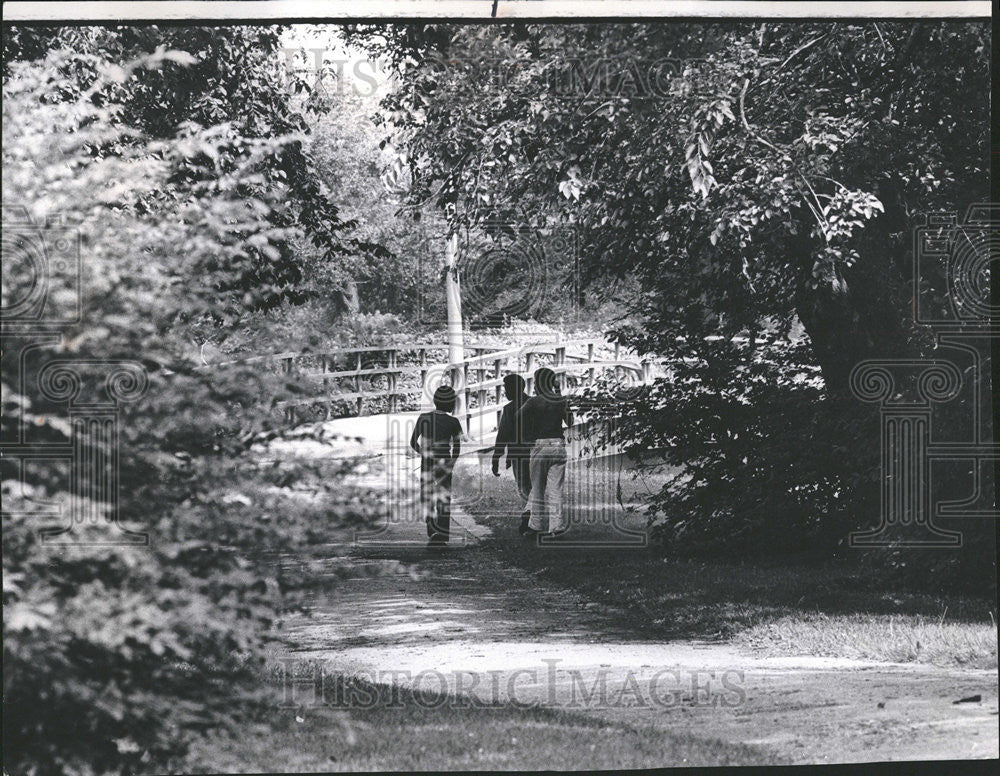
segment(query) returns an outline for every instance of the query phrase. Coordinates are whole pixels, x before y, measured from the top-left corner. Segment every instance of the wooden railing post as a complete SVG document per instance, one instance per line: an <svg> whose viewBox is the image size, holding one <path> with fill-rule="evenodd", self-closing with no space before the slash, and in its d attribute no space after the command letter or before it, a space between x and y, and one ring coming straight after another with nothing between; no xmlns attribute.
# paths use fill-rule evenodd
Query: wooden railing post
<svg viewBox="0 0 1000 776"><path fill-rule="evenodd" d="M460 405L462 401L461 391L463 390L460 386L460 366L454 365L449 368L449 373L451 384L456 393L456 399L457 401L456 410L458 413L461 409Z"/></svg>
<svg viewBox="0 0 1000 776"><path fill-rule="evenodd" d="M388 401L388 409L389 413L395 413L397 410L397 374L393 371L387 372L387 384L389 392ZM394 370L397 365L397 353L395 349L388 351L388 366L389 370Z"/></svg>
<svg viewBox="0 0 1000 776"><path fill-rule="evenodd" d="M494 362L494 379L499 380L501 379L502 360L497 358ZM495 398L495 404L499 406L501 403L503 398L502 391L502 385L498 384L494 388ZM498 409L498 424L500 412Z"/></svg>
<svg viewBox="0 0 1000 776"><path fill-rule="evenodd" d="M420 409L423 405L423 396L426 390L426 383L427 371L426 367L427 361L427 351L426 347L420 347L420 374L421 396Z"/></svg>
<svg viewBox="0 0 1000 776"><path fill-rule="evenodd" d="M485 363L481 358L486 350L478 347L474 349L474 353L477 359L475 372L476 374L476 383L477 409L481 410L485 406L486 392L482 385L485 380L486 369L485 368Z"/></svg>
<svg viewBox="0 0 1000 776"><path fill-rule="evenodd" d="M466 432L471 433L471 422L470 389L468 377L469 377L469 366L467 361L463 361L462 366L463 391L464 397L463 407L465 414Z"/></svg>
<svg viewBox="0 0 1000 776"><path fill-rule="evenodd" d="M594 352L595 348L593 342L589 342L587 346L587 359L588 363L593 363L594 359ZM594 367L590 367L588 375L588 385L593 386L596 380L596 371Z"/></svg>
<svg viewBox="0 0 1000 776"><path fill-rule="evenodd" d="M525 368L526 374L525 378L526 382L526 390L528 394L531 394L533 387L534 358L535 354L531 351L526 352L526 366Z"/></svg>
<svg viewBox="0 0 1000 776"><path fill-rule="evenodd" d="M361 385L361 377L360 373L362 366L362 352L357 353L355 383L355 389L358 394L356 401L356 407L357 415L361 416L363 409L363 399L361 395L363 393Z"/></svg>

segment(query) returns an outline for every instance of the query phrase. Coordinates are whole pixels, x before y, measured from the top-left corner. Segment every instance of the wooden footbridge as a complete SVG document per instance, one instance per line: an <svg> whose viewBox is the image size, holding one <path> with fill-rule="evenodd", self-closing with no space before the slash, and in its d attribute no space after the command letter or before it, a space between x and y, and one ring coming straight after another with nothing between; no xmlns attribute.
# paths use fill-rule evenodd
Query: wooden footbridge
<svg viewBox="0 0 1000 776"><path fill-rule="evenodd" d="M631 384L649 382L653 375L653 360L639 357L598 337L540 342L500 351L484 345L465 347L474 354L458 362L449 362L447 344L398 344L313 352L287 352L209 364L211 371L238 364L257 364L292 377L304 395L300 398L279 403L287 422L293 424L343 417L398 413L428 408L434 391L440 384L450 384L459 395L456 415L463 420L467 431L475 424L490 423L505 401L502 384L504 375L513 372L523 375L531 394L534 370L545 365L555 370L566 393L575 393L604 381Z"/></svg>

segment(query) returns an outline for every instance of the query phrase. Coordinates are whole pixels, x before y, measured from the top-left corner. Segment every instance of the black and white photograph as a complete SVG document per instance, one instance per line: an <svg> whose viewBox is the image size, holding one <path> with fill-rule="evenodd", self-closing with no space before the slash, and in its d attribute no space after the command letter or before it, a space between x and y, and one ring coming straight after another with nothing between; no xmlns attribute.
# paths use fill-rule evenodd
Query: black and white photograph
<svg viewBox="0 0 1000 776"><path fill-rule="evenodd" d="M836 765L830 772L995 773L999 756L997 559L1000 405L992 383L1000 345L1000 229L993 4L979 0L862 2L445 0L4 2L2 30L2 402L0 448L3 579L3 776L150 776L154 774L730 769Z"/></svg>

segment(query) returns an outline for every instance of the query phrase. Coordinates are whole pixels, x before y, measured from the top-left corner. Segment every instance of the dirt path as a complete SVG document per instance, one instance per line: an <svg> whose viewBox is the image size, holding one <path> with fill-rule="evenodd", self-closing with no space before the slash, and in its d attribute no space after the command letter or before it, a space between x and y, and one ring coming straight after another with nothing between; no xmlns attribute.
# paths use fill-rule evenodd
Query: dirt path
<svg viewBox="0 0 1000 776"><path fill-rule="evenodd" d="M324 670L357 673L374 680L456 693L473 701L549 705L602 716L606 719L764 747L791 761L803 763L998 757L997 672L814 657L764 658L723 643L651 640L623 612L586 601L572 592L547 585L523 571L502 567L476 545L486 530L465 514L456 515L457 530L447 551L428 551L424 529L404 499L399 500L385 531L359 543L350 552L359 565L393 558L408 565L398 574L349 580L316 596L308 613L288 623L288 657L320 663ZM956 704L952 701L977 695L982 701Z"/></svg>

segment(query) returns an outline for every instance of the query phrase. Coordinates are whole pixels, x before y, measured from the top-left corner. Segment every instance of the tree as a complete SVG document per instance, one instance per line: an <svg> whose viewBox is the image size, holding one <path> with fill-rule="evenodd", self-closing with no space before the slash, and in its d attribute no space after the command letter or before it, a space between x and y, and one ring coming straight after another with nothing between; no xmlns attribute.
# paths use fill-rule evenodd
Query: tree
<svg viewBox="0 0 1000 776"><path fill-rule="evenodd" d="M631 344L669 354L707 334L756 333L766 321L787 331L796 319L804 324L831 395L845 395L849 368L870 354L904 352L915 335L908 325L910 238L915 212L954 207L987 195L988 101L987 30L981 23L625 25L357 28L351 34L394 62L402 86L383 103L388 120L410 158L416 198L430 196L473 224L523 209L533 220L568 219L583 231L582 257L593 281L635 272L647 292L629 303L643 325L620 332Z"/></svg>
<svg viewBox="0 0 1000 776"><path fill-rule="evenodd" d="M629 452L660 451L687 476L669 485L654 503L671 536L739 537L739 546L773 550L823 534L825 549L878 517L877 417L853 401L847 376L862 359L925 356L933 345L930 333L915 324L912 309L916 293L945 294L946 285L917 290L912 273L912 234L921 213L964 208L989 196L989 29L982 23L936 21L802 24L758 23L357 27L351 38L392 62L400 87L382 103L389 130L410 159L414 196L453 210L460 224L516 219L530 226L571 223L580 235L582 261L591 290L617 278L637 280L638 292L620 300L624 315L612 335L640 350L663 355L676 375L621 402L601 405ZM968 543L979 583L989 575L991 538L984 532ZM965 566L949 561L956 580ZM815 365L822 379L818 385L808 374Z"/></svg>
<svg viewBox="0 0 1000 776"><path fill-rule="evenodd" d="M261 178L239 193L247 197L256 196L264 187L284 187L288 201L270 216L275 225L301 230L308 244L329 264L349 262L356 256L379 250L351 234L352 222L342 218L332 196L309 167L306 142L310 127L309 113L322 107L310 98L310 84L281 67L281 27L173 27L153 25L140 27L80 27L50 28L12 27L4 33L5 62L36 58L63 46L81 54L71 66L74 77L65 96L80 94L91 86L99 61L122 62L168 48L175 58L158 69L142 69L103 90L101 100L121 107L121 122L137 131L140 138L169 139L191 126L228 128L232 138L261 139L287 137L289 141L258 161ZM285 301L300 303L306 299L299 246L286 239L276 241L264 252L251 244L247 249L252 257L243 274L218 289L232 299L231 306L212 305L211 319L230 323L246 310L267 310ZM242 150L235 144L217 148L213 163L217 171L231 171ZM194 170L179 170L177 183L195 183ZM109 147L102 152L114 154L119 148Z"/></svg>
<svg viewBox="0 0 1000 776"><path fill-rule="evenodd" d="M186 350L187 321L267 304L268 288L235 293L261 269L260 258L278 257L312 212L304 205L290 217L286 162L302 152L295 136L245 136L229 121L212 125L178 120L175 132L131 125L143 115L129 95L142 94L147 107L159 103L156 72L186 83L170 69L195 66L191 53L163 48L132 59L106 59L100 52L47 49L42 60L6 62L3 109L4 284L3 437L26 446L83 442L92 460L120 462L87 481L79 502L100 519L72 525L68 546L45 542L46 532L77 516L39 514L38 503L72 506L71 479L49 460L3 455L4 681L3 736L5 769L32 774L177 771L191 738L211 729L235 725L241 713L264 701L260 685L263 648L283 610L294 605L305 575L276 571L260 559L260 549L298 551L369 522L371 497L344 482L350 463L331 471L258 467L245 453L262 433L280 433L280 421L261 398L286 399L290 387L278 376L252 366L214 373L198 369ZM40 340L7 323L40 278L26 247L68 231L79 237L82 255L58 254L85 263L78 286L72 266L45 276L45 320L73 321ZM79 403L101 402L130 385L132 399L117 406L118 440L73 430L63 402L77 386ZM305 508L280 488L289 477L315 484L322 496ZM114 473L119 499L103 488ZM107 378L123 361L129 377ZM129 543L141 531L149 535L148 546ZM11 226L13 204L24 217ZM275 94L257 93L266 106ZM61 218L57 234L49 218Z"/></svg>
<svg viewBox="0 0 1000 776"><path fill-rule="evenodd" d="M398 169L398 157L380 146L380 134L372 120L376 98L352 93L352 84L336 82L327 91L328 111L313 120L309 156L314 176L328 188L341 213L353 223L355 237L370 249L338 264L319 261L310 270L311 276L339 290L346 308L353 314L379 311L415 316L419 282L423 282L429 257L421 255L426 246L411 214L399 212L407 182L405 174L387 178L387 169Z"/></svg>

